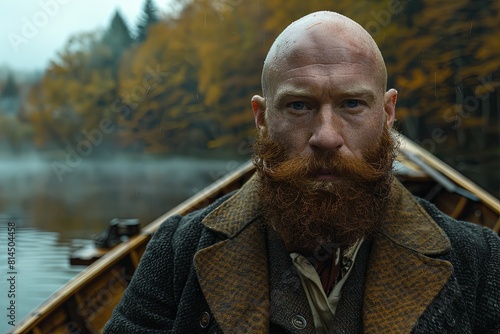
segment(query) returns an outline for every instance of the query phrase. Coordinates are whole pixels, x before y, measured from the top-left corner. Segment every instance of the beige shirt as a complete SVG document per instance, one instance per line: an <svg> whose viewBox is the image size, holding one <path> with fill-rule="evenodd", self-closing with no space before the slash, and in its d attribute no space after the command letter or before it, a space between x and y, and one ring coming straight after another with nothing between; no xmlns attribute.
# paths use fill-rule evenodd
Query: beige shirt
<svg viewBox="0 0 500 334"><path fill-rule="evenodd" d="M320 334L327 333L332 329L329 326L332 322L339 301L341 296L342 288L347 279L350 274L352 268L357 254L363 239L359 239L356 243L346 250L344 254L344 261L349 264L342 269L346 270L339 282L337 282L328 297L323 289L318 273L312 264L303 256L298 253L290 253L292 261L297 270L310 306L313 317L316 332ZM340 256L340 251L338 248L335 256Z"/></svg>

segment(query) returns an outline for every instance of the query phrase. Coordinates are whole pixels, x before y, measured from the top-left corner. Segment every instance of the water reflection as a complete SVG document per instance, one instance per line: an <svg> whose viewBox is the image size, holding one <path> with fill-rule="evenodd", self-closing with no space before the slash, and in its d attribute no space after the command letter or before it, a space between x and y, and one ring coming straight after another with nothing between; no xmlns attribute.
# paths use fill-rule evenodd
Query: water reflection
<svg viewBox="0 0 500 334"><path fill-rule="evenodd" d="M34 308L43 302L49 296L67 282L84 268L80 266L70 266L68 256L71 250L80 247L90 241L86 240L74 240L67 242L59 242L59 233L43 231L34 228L18 227L16 231L15 274L15 298L8 298L9 285L7 281L9 269L7 265L7 219L0 219L0 244L2 248L0 255L0 275L2 284L0 284L0 307L1 313L0 332L5 332L12 327L8 324L7 311L11 299L15 300L15 306L16 324Z"/></svg>
<svg viewBox="0 0 500 334"><path fill-rule="evenodd" d="M136 161L122 160L84 162L76 167L71 173L64 174L61 183L49 162L31 159L26 159L15 161L4 161L0 163L0 212L7 218L17 219L19 224L57 232L63 240L78 238L88 239L94 234L103 230L111 218L139 218L144 225L228 172L235 168L238 164L234 162L180 158L174 158L166 160L141 159Z"/></svg>

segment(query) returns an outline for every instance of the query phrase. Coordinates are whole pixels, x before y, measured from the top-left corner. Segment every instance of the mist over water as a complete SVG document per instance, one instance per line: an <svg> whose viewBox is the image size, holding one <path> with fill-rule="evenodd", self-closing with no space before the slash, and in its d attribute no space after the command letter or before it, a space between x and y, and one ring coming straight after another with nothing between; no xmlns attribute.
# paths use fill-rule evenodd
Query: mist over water
<svg viewBox="0 0 500 334"><path fill-rule="evenodd" d="M71 266L69 260L71 252L81 247L92 243L92 236L105 230L111 218L139 218L142 227L221 177L237 168L244 161L226 160L213 160L179 157L160 159L144 157L102 160L84 160L75 168L59 177L52 166L53 161L34 154L0 159L0 247L0 280L6 281L8 269L7 243L9 222L16 222L16 324L33 309L61 287L85 267ZM8 307L7 283L0 285L0 309L4 310ZM3 320L0 324L0 332L5 332L11 327ZM5 318L7 312L1 312L0 317Z"/></svg>
<svg viewBox="0 0 500 334"><path fill-rule="evenodd" d="M58 174L50 161L44 161L33 156L0 161L0 217L7 219L14 219L19 226L28 227L35 227L43 230L59 232L62 238L90 238L92 234L102 231L112 218L139 218L143 226L227 173L235 169L239 163L235 161L204 160L180 157L161 160L146 158L133 160L128 158L108 160L83 161L69 172Z"/></svg>

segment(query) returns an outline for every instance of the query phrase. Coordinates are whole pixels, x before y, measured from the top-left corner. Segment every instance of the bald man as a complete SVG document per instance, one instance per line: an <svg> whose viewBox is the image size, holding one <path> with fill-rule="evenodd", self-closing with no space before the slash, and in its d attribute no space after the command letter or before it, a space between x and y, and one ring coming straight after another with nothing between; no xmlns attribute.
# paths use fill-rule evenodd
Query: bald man
<svg viewBox="0 0 500 334"><path fill-rule="evenodd" d="M357 23L337 13L319 11L290 24L274 42L265 61L262 76L263 96L254 96L251 101L258 133L254 149L255 176L237 192L204 209L183 217L175 216L163 223L152 239L128 288L105 328L107 333L500 333L500 238L485 228L453 220L422 199L413 197L393 176L391 170L397 146L390 132L395 116L397 90L386 88L387 75L382 55L370 35Z"/></svg>

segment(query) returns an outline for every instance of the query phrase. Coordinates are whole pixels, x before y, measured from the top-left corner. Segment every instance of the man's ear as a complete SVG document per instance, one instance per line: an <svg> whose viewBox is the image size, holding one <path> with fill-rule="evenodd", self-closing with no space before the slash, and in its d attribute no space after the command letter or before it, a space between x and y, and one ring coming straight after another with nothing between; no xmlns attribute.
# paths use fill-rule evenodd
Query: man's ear
<svg viewBox="0 0 500 334"><path fill-rule="evenodd" d="M386 124L389 129L392 128L393 124L395 120L395 110L397 99L398 92L394 89L389 89L384 95L384 107L386 115Z"/></svg>
<svg viewBox="0 0 500 334"><path fill-rule="evenodd" d="M258 95L254 95L251 100L252 108L254 115L255 122L256 126L259 131L265 127L266 127L265 115L266 107L266 103L264 98Z"/></svg>

